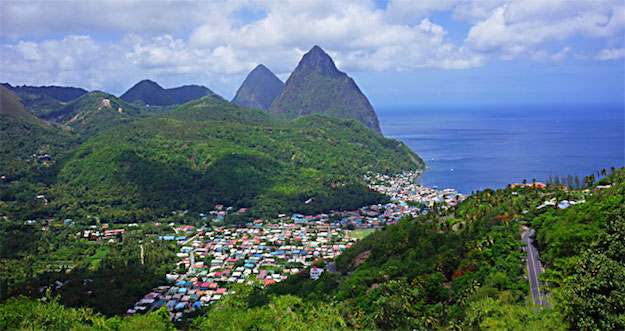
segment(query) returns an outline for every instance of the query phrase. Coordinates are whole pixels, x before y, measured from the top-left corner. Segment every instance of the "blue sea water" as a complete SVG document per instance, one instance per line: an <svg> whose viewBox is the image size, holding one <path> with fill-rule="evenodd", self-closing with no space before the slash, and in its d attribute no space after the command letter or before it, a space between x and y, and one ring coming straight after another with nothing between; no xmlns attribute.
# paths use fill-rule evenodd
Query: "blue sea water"
<svg viewBox="0 0 625 331"><path fill-rule="evenodd" d="M416 107L412 109L377 109L384 136L403 141L423 159L429 168L420 179L420 183L426 186L437 186L441 188L453 188L463 193L490 188L497 189L516 182L521 183L525 178L529 183L533 179L544 182L551 176L577 174L581 177L612 167L621 167L625 165L625 110L623 105L568 105L564 106L548 105L520 106L445 107Z"/></svg>

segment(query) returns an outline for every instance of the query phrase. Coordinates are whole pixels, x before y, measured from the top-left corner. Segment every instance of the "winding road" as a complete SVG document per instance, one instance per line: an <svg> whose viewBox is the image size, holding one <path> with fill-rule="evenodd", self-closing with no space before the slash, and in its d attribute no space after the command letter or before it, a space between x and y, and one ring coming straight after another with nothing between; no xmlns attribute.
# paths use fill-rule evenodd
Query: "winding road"
<svg viewBox="0 0 625 331"><path fill-rule="evenodd" d="M549 307L550 305L545 295L541 292L540 287L544 285L538 280L539 275L542 271L542 266L539 258L539 254L536 248L532 243L533 241L530 237L535 233L535 229L524 228L524 232L522 234L522 242L528 246L522 247L527 253L526 265L527 265L528 276L534 305L539 305Z"/></svg>

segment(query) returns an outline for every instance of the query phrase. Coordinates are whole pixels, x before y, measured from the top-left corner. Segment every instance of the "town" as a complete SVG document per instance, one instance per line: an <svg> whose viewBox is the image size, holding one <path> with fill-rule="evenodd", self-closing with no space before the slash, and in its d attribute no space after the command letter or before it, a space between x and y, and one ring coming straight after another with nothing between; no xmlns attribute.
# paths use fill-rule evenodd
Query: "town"
<svg viewBox="0 0 625 331"><path fill-rule="evenodd" d="M371 188L389 196L392 202L362 207L356 211L334 211L327 214L309 215L296 214L290 215L278 214L278 218L270 220L254 220L247 223L245 227L231 227L221 224L227 214L236 209L218 204L211 212L199 214L202 220L207 222L206 226L196 228L190 225L174 228L175 234L159 236L159 240L175 240L180 244L179 260L174 267L176 271L167 275L165 284L154 289L127 311L127 315L147 312L164 306L170 311L172 319L178 320L186 313L218 301L230 292L233 284L241 284L266 286L287 279L291 274L306 273L311 279L317 279L327 269L323 266L357 241L357 231L370 231L392 224L409 215L416 217L436 203L451 207L467 196L450 189L440 191L415 184L418 172L407 172L393 177L373 173L366 178ZM236 213L246 212L239 209Z"/></svg>

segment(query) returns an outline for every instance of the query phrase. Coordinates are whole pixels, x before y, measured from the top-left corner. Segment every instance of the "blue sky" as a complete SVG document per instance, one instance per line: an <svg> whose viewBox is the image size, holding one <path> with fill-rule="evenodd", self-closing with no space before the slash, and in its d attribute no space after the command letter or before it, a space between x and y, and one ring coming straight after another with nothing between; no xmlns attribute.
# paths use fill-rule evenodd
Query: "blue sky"
<svg viewBox="0 0 625 331"><path fill-rule="evenodd" d="M3 0L0 4L0 81L16 84L80 86L90 90L98 89L119 95L141 79L152 79L167 87L189 84L202 84L230 99L247 73L259 63L265 64L285 81L305 51L317 43L334 58L339 68L354 78L375 107L406 107L428 105L456 105L566 103L623 104L625 99L625 3L621 0L462 0L331 1L278 0L194 1L112 0L108 1L50 0L21 1Z"/></svg>

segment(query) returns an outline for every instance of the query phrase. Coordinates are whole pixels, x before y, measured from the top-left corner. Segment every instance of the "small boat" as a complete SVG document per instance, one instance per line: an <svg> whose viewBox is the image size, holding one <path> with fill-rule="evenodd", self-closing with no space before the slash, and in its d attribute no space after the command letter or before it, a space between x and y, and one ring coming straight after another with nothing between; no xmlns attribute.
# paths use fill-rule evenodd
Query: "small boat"
<svg viewBox="0 0 625 331"><path fill-rule="evenodd" d="M450 171L453 172L454 172L454 168L451 168Z"/></svg>

